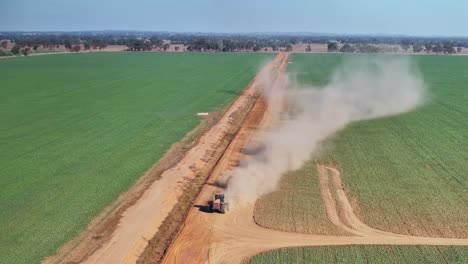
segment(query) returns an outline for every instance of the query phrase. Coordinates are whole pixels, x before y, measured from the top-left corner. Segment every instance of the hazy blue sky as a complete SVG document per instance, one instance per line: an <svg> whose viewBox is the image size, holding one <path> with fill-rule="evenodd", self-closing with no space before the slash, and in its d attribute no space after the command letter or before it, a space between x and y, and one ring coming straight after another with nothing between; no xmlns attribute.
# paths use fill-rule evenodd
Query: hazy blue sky
<svg viewBox="0 0 468 264"><path fill-rule="evenodd" d="M400 0L387 1L371 0L280 0L181 0L177 1L165 0L124 0L10 0L0 0L0 30L101 30L105 29L128 30L172 31L187 32L191 31L214 32L305 32L328 33L348 33L352 34L369 33L424 35L457 35L468 36L468 0L426 0L422 1Z"/></svg>

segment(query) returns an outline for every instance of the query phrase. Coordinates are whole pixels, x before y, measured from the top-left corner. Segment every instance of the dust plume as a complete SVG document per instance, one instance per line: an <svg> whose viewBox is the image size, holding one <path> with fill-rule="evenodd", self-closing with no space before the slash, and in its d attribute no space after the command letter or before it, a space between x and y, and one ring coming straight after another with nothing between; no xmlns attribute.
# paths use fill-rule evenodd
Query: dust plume
<svg viewBox="0 0 468 264"><path fill-rule="evenodd" d="M374 59L366 58L345 62L336 70L328 84L323 87L299 87L285 74L276 83L266 70L261 75L263 93L269 104L269 112L278 123L267 131L263 131L258 140L249 146L253 151L241 162L240 166L224 175L227 186L226 195L233 205L243 202L254 202L259 196L275 190L281 177L286 171L299 169L308 160L317 149L318 144L350 123L356 121L400 114L411 110L423 103L425 88L424 83L415 67L408 59L383 57Z"/></svg>

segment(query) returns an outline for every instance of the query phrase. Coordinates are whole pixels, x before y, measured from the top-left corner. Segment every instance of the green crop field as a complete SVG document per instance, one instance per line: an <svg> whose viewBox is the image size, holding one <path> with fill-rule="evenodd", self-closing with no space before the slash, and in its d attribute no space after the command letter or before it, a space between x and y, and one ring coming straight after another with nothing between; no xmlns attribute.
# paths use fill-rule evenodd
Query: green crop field
<svg viewBox="0 0 468 264"><path fill-rule="evenodd" d="M468 237L468 103L468 58L451 56L412 56L421 71L428 88L429 98L427 104L416 111L393 117L355 123L339 133L327 142L325 152L318 158L324 161L335 161L342 172L343 179L351 195L359 201L360 207L358 211L365 222L373 227L400 233L454 237ZM336 67L347 55L319 55L295 54L289 69L302 84L325 84ZM316 192L310 196L310 203L317 203L317 181L308 178L317 176L314 172L306 173L302 172L294 177L286 176L283 180L287 186L287 181L316 182L310 189ZM293 218L308 219L304 214L314 215L318 212L307 210L296 210ZM302 189L301 185L287 189L292 193ZM275 205L271 203L260 206L270 207ZM294 231L293 220L289 229ZM287 200L288 192L282 192ZM270 221L277 221L270 216Z"/></svg>
<svg viewBox="0 0 468 264"><path fill-rule="evenodd" d="M361 220L372 227L397 233L428 236L468 238L468 77L468 57L460 56L412 56L411 58L419 67L428 89L428 98L426 104L415 111L397 116L354 123L327 140L320 155L298 171L289 173L283 177L279 190L261 198L256 204L255 219L259 224L271 228L295 232L316 233L327 232L324 212L319 190L316 168L310 165L316 162L334 162L341 171L346 190ZM302 85L312 84L323 85L328 82L334 69L344 60L350 59L352 55L326 54L294 54L288 69ZM283 203L300 194L301 206L306 208L298 210L288 207L284 210L275 210L278 203ZM288 254L275 252L268 256L285 256ZM281 263L288 262L288 259L282 259Z"/></svg>
<svg viewBox="0 0 468 264"><path fill-rule="evenodd" d="M456 264L468 263L468 247L443 246L372 246L329 246L317 247L297 248L281 249L269 252L262 253L250 259L249 264L261 264L280 263L284 264L293 263L319 263L328 264L351 263L355 264L362 263L389 264L411 263L428 264L437 264L441 263Z"/></svg>
<svg viewBox="0 0 468 264"><path fill-rule="evenodd" d="M35 263L52 254L59 246L79 233L93 217L129 187L176 142L199 123L196 113L223 109L249 82L263 63L274 56L266 54L187 53L181 54L144 53L93 53L89 54L67 54L0 60L0 191L0 263Z"/></svg>

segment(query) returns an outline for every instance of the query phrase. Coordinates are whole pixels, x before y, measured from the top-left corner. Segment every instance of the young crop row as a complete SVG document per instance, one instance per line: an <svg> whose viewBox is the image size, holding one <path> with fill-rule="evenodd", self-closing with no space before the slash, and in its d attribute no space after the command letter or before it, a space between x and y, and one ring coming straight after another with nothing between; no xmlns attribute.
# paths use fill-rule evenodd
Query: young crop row
<svg viewBox="0 0 468 264"><path fill-rule="evenodd" d="M254 216L255 222L261 226L282 231L324 235L328 234L333 235L345 234L337 229L328 219L320 192L319 180L315 162L309 162L304 167L299 170L291 172L284 176L279 185L278 190L263 196L257 202L255 207Z"/></svg>
<svg viewBox="0 0 468 264"><path fill-rule="evenodd" d="M281 249L268 252L262 253L250 259L249 264L256 264L279 263L287 264L291 263L322 263L326 264L353 263L399 264L404 263L437 264L442 263L455 264L468 263L468 247L444 246L387 246L361 245L359 246L326 246L318 247L296 248Z"/></svg>
<svg viewBox="0 0 468 264"><path fill-rule="evenodd" d="M424 105L412 112L397 116L355 123L327 140L318 158L322 162L335 164L341 172L346 191L359 218L372 227L397 233L427 236L468 238L468 232L468 121L468 59L461 57L439 56L410 56L418 67L427 87L427 97ZM252 259L252 263L344 263L344 256L357 258L353 263L466 263L468 254L467 248L439 247L363 247L284 249L262 254ZM289 173L283 177L279 191L265 196L257 202L256 208L268 208L254 211L256 222L269 228L310 233L320 228L326 216L315 209L322 208L317 186L312 192L302 192L304 187L290 183L309 183L311 178L317 178L315 167L308 164L298 171ZM327 84L334 69L341 61L352 59L352 55L294 54L289 70L295 75L297 81L305 86ZM308 205L304 210L291 210L283 208L291 203L292 197L301 197L295 202ZM287 191L282 190L283 186L291 186ZM273 209L282 204L282 210Z"/></svg>
<svg viewBox="0 0 468 264"><path fill-rule="evenodd" d="M328 140L319 158L325 163L334 162L342 173L344 184L356 212L363 221L373 227L398 233L428 236L461 237L468 237L468 194L466 190L468 183L468 103L466 105L468 76L468 60L458 57L436 56L414 56L410 58L419 66L428 90L426 104L415 111L402 115L354 123ZM312 209L296 210L292 214L288 209L273 211L276 204L288 205L291 197L300 196L300 203L310 205L314 208L320 208L320 198L316 190L308 193L304 192L301 185L294 185L286 191L275 192L264 197L257 204L257 208L268 208L262 217L256 209L256 221L269 227L284 230L301 230L308 232L321 225L321 220L309 222L316 216L317 211ZM294 54L289 70L293 73L297 73L297 81L304 85L319 85L327 82L334 69L341 61L351 59L352 56L309 54ZM288 186L289 182L307 183L312 178L317 178L314 166L307 165L302 169L284 176L281 186Z"/></svg>
<svg viewBox="0 0 468 264"><path fill-rule="evenodd" d="M327 159L334 160L338 163L342 172L344 182L349 186L349 190L361 202L363 220L373 227L394 232L427 236L468 237L468 193L466 189L468 182L468 139L468 106L463 98L468 96L466 69L468 62L460 58L427 56L413 57L419 65L428 88L428 97L425 105L411 113L383 119L357 123L341 132L332 140L328 152L324 155Z"/></svg>

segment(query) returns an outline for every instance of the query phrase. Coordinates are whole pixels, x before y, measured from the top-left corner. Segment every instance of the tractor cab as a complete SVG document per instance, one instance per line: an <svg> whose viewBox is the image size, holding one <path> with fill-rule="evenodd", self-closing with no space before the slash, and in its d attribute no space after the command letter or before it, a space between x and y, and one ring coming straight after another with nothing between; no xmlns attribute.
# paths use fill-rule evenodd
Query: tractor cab
<svg viewBox="0 0 468 264"><path fill-rule="evenodd" d="M224 194L220 193L216 194L215 193L213 200L208 202L210 203L209 204L211 212L216 212L224 214L227 209L228 211L228 204L225 200Z"/></svg>

